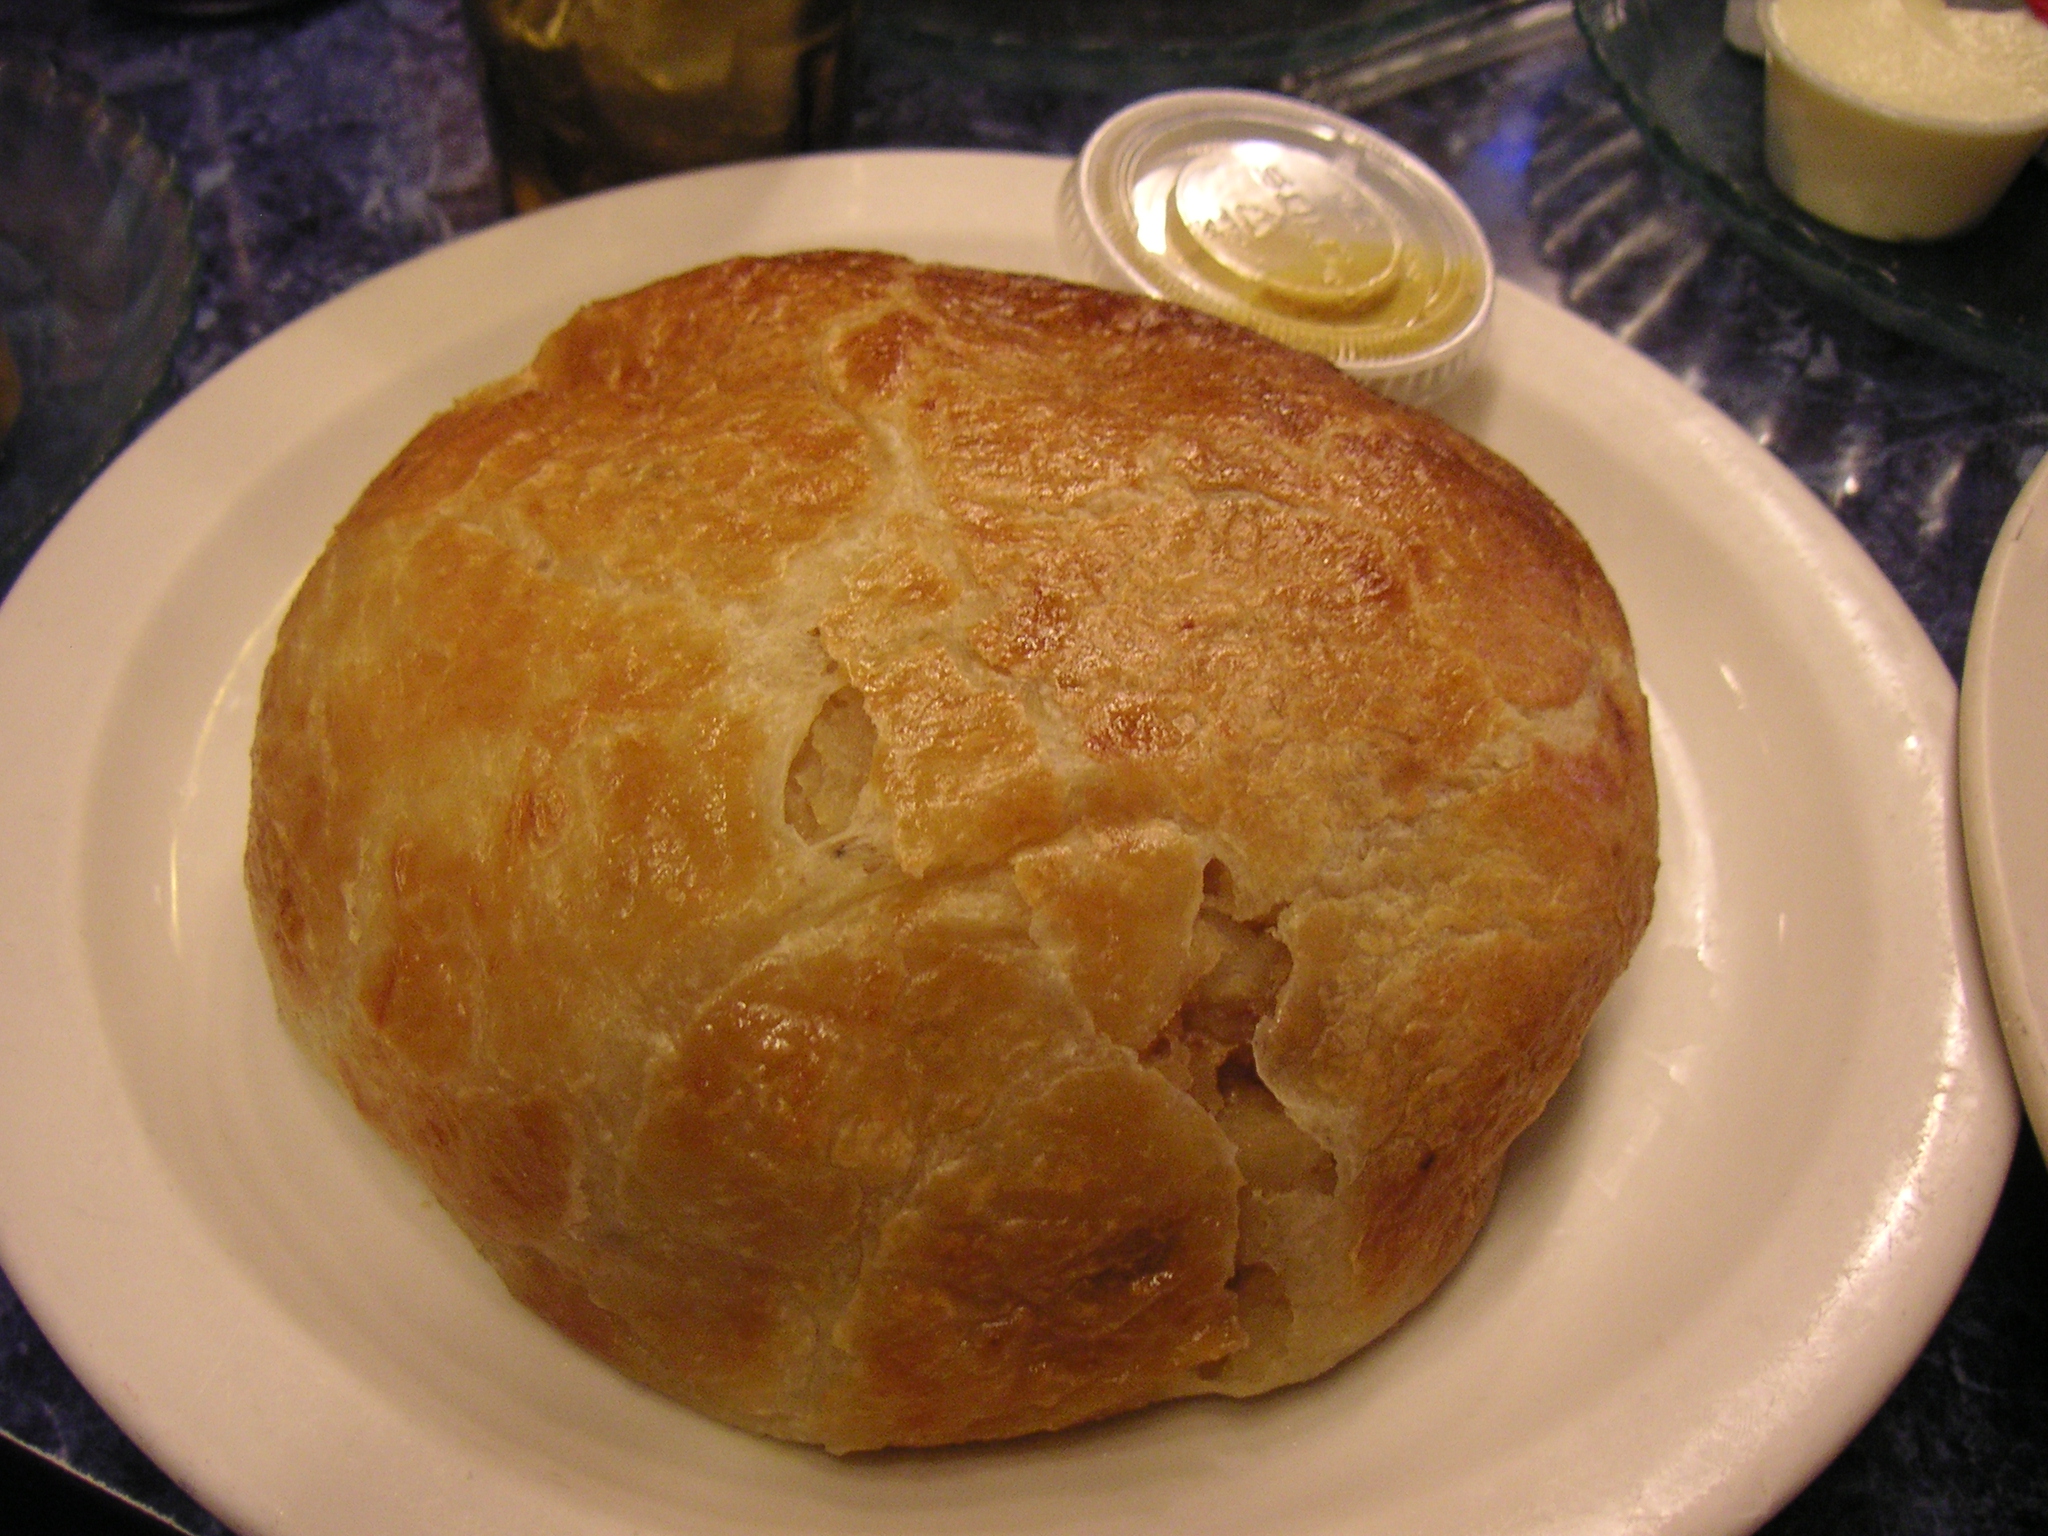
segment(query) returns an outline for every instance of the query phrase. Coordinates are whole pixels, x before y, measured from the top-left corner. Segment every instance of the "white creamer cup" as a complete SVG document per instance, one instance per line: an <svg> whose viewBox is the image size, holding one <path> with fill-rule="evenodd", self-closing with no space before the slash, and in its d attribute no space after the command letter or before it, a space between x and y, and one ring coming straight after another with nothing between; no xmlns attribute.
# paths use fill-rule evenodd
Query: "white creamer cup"
<svg viewBox="0 0 2048 1536"><path fill-rule="evenodd" d="M1850 233L1886 241L1929 241L1963 233L1986 217L2033 154L2048 141L2048 110L1986 111L1975 118L1917 110L1851 89L1788 45L1778 20L1779 0L1761 0L1759 14L1766 55L1764 142L1767 170L1780 191L1809 214Z"/></svg>

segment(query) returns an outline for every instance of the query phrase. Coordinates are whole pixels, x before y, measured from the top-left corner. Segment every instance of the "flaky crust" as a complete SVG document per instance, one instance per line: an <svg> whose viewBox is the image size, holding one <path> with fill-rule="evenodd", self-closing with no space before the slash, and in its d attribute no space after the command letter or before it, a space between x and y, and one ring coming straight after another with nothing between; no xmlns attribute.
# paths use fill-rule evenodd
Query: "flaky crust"
<svg viewBox="0 0 2048 1536"><path fill-rule="evenodd" d="M1578 533L1517 471L1436 420L1386 403L1314 359L1178 308L1085 288L854 252L713 265L582 310L526 369L434 419L366 491L303 583L263 681L246 870L256 925L287 1026L421 1175L522 1301L628 1374L731 1423L840 1450L1017 1436L1191 1393L1247 1395L1324 1371L1412 1309L1463 1254L1489 1206L1505 1150L1552 1094L1649 918L1657 823L1645 715L1622 611Z"/></svg>

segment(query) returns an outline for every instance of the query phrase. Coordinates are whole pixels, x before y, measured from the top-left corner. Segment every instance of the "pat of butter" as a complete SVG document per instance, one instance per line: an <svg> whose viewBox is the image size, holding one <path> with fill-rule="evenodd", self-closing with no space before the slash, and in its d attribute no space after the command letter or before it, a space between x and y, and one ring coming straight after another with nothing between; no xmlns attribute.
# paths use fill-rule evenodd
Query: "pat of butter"
<svg viewBox="0 0 2048 1536"><path fill-rule="evenodd" d="M1887 240L1940 238L1966 230L1986 215L2030 156L2048 139L2048 28L2019 0L1973 0L1967 5L1934 0L1764 0L1760 14L1766 45L1765 150L1772 179L1799 207L1849 232Z"/></svg>

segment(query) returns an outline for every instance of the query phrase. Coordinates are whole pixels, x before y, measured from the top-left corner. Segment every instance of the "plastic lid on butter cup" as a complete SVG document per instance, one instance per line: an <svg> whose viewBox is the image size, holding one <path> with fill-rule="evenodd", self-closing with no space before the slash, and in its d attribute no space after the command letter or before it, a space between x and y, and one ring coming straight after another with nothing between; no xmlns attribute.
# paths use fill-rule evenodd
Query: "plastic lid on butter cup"
<svg viewBox="0 0 2048 1536"><path fill-rule="evenodd" d="M1491 313L1495 278L1491 252L1475 218L1446 183L1413 154L1353 120L1290 97L1238 90L1194 90L1147 97L1110 117L1084 145L1062 187L1060 221L1066 255L1097 281L1200 308L1329 359L1390 397L1417 404L1441 393L1468 369L1482 348Z"/></svg>

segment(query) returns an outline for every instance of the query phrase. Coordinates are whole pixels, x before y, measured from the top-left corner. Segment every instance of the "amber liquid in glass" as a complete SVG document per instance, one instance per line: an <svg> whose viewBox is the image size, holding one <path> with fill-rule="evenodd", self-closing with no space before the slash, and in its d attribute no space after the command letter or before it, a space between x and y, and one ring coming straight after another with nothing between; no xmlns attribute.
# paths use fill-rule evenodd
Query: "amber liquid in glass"
<svg viewBox="0 0 2048 1536"><path fill-rule="evenodd" d="M522 211L556 199L671 171L825 147L837 139L842 102L842 57L851 0L464 0L484 64L498 152L512 203Z"/></svg>

